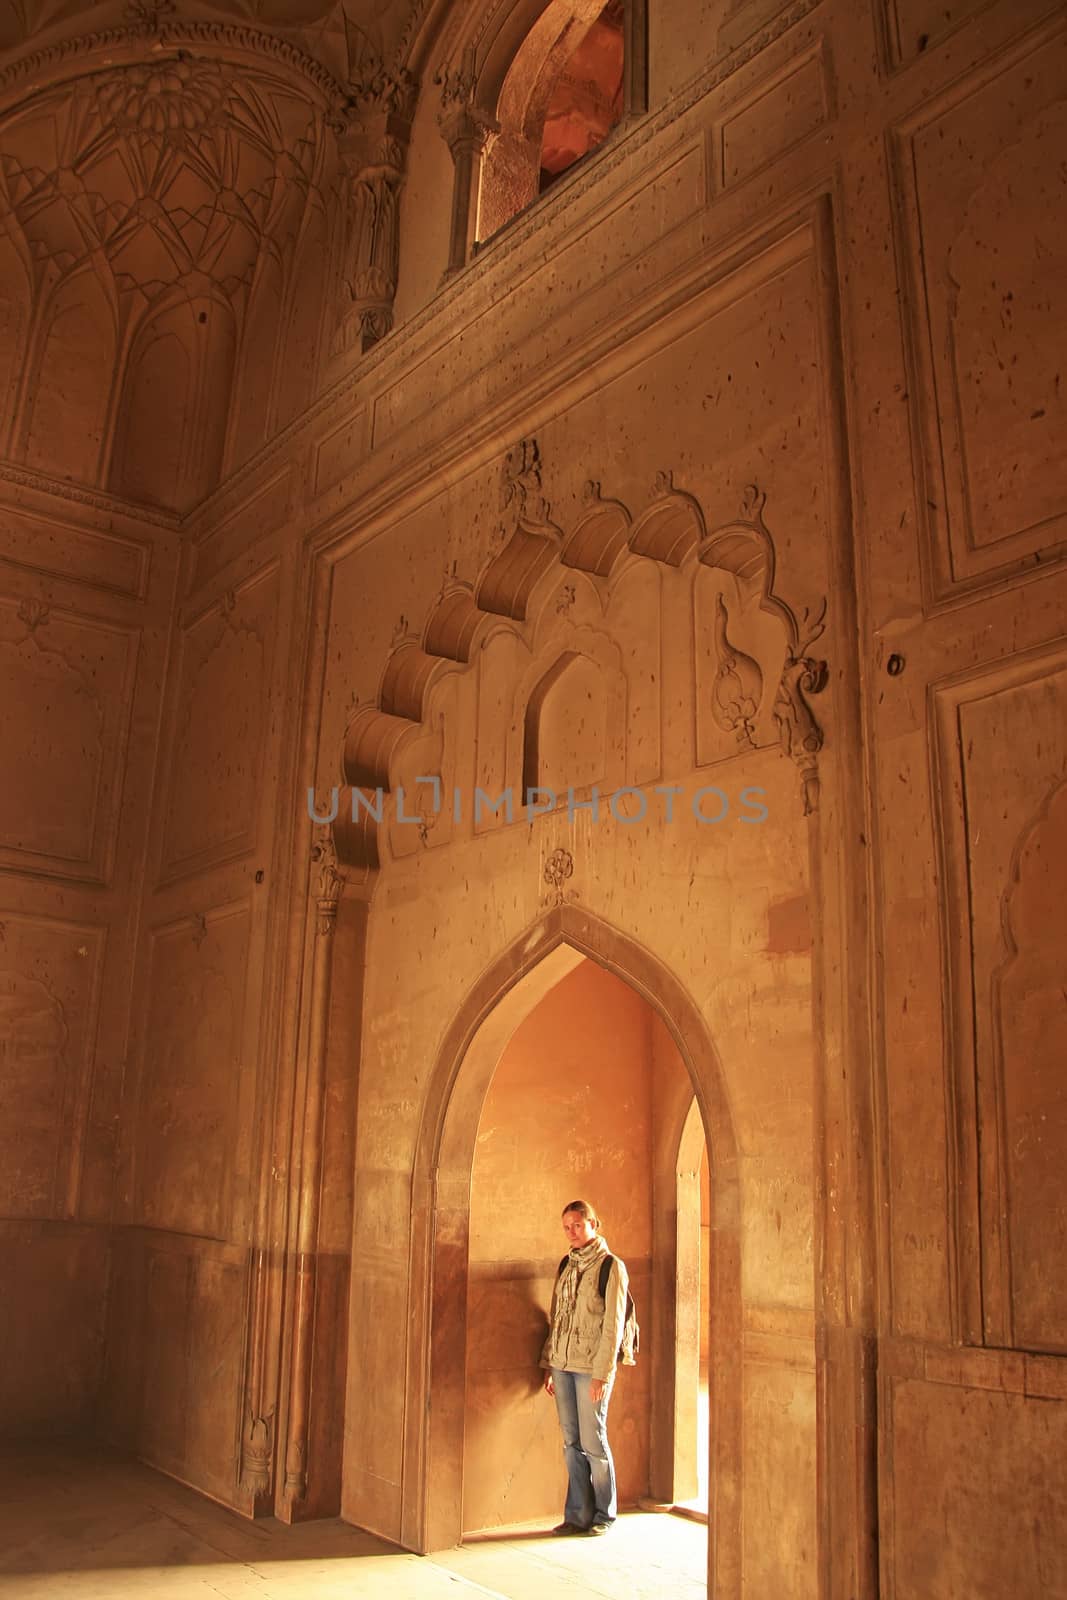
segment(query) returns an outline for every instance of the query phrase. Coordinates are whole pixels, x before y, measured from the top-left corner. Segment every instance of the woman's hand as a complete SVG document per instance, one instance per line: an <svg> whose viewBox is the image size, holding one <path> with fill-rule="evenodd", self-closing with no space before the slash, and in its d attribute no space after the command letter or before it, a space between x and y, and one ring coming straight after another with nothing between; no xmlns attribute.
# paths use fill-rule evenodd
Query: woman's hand
<svg viewBox="0 0 1067 1600"><path fill-rule="evenodd" d="M550 1397L555 1395L555 1389L553 1377L551 1371L547 1371L545 1375L543 1388Z"/></svg>
<svg viewBox="0 0 1067 1600"><path fill-rule="evenodd" d="M598 1404L603 1398L607 1385L605 1380L595 1378L591 1378L590 1383L590 1399L593 1404Z"/></svg>

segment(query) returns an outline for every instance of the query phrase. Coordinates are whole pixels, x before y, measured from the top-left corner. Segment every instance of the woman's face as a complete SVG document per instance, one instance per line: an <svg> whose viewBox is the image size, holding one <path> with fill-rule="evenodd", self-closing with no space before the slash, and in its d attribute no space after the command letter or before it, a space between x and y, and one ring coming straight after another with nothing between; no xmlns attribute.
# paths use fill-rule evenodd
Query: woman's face
<svg viewBox="0 0 1067 1600"><path fill-rule="evenodd" d="M593 1240L597 1234L596 1225L580 1212L568 1211L563 1214L562 1223L570 1248L579 1249Z"/></svg>

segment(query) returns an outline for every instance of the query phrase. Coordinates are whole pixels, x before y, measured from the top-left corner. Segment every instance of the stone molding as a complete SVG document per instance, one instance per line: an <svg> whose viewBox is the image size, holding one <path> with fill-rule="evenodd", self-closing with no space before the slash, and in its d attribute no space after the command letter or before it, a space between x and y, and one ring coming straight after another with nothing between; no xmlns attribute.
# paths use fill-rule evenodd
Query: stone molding
<svg viewBox="0 0 1067 1600"><path fill-rule="evenodd" d="M44 495L84 505L110 516L117 514L177 532L183 519L180 515L77 485L4 461L0 461L0 481Z"/></svg>
<svg viewBox="0 0 1067 1600"><path fill-rule="evenodd" d="M132 50L150 38L154 55L169 49L191 48L252 54L303 77L317 92L324 107L341 121L350 103L349 95L326 68L283 38L239 23L186 20L161 16L157 19L86 34L51 45L18 59L0 71L0 99L26 80L36 93L42 81L51 79L49 87L63 79L65 69L95 55L107 53L107 68L115 67L114 52L128 48Z"/></svg>

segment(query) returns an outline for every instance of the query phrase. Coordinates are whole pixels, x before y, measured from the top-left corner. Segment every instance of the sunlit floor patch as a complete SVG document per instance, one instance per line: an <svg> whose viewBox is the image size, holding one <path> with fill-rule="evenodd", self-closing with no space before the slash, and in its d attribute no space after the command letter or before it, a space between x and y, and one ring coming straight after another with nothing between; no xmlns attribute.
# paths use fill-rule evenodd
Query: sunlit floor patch
<svg viewBox="0 0 1067 1600"><path fill-rule="evenodd" d="M248 1522L139 1464L64 1441L46 1449L7 1450L0 1458L0 1595L11 1600L295 1600L503 1600L619 1600L705 1600L706 1529L672 1516L638 1513L621 1517L608 1535L599 1539L553 1539L542 1526L507 1529L431 1558L415 1557L338 1520L287 1527L270 1519Z"/></svg>

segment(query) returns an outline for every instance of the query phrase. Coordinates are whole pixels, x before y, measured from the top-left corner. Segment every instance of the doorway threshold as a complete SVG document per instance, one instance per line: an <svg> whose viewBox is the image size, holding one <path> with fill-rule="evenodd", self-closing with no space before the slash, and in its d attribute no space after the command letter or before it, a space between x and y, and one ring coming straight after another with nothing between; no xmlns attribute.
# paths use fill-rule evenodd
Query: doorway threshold
<svg viewBox="0 0 1067 1600"><path fill-rule="evenodd" d="M665 1515L672 1515L703 1524L707 1527L709 1519L706 1499L699 1496L691 1500L683 1502L660 1502L645 1498L638 1500L638 1506L641 1511Z"/></svg>

